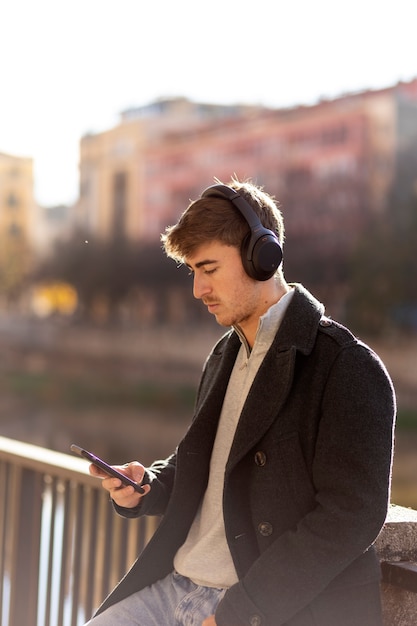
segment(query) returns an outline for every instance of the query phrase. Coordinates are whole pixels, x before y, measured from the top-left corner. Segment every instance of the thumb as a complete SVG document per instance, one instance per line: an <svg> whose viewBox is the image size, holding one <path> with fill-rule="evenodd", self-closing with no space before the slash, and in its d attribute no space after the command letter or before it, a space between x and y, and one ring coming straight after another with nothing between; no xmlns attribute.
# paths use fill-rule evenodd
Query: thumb
<svg viewBox="0 0 417 626"><path fill-rule="evenodd" d="M144 466L137 461L132 461L132 462L128 464L127 469L130 476L135 482L140 483L141 483L144 477L146 471Z"/></svg>

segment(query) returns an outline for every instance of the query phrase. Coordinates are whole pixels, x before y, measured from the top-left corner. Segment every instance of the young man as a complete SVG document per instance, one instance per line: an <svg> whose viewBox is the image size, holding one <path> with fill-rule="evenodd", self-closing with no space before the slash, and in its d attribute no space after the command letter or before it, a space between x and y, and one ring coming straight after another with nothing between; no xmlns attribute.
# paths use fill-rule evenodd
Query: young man
<svg viewBox="0 0 417 626"><path fill-rule="evenodd" d="M252 184L234 180L228 185L214 185L189 206L175 226L168 228L162 239L168 256L187 265L193 276L193 292L222 326L232 327L216 345L207 359L198 391L194 420L174 454L146 469L137 461L120 470L145 486L142 496L116 479L105 477L102 484L110 493L118 512L126 516L163 515L157 532L125 578L102 605L90 626L204 625L209 626L380 626L382 622L379 590L379 565L372 545L385 520L388 505L395 403L392 384L380 359L344 327L324 316L324 307L300 285L287 285L282 271L281 250L284 232L281 214L272 198ZM104 477L94 466L91 473Z"/></svg>

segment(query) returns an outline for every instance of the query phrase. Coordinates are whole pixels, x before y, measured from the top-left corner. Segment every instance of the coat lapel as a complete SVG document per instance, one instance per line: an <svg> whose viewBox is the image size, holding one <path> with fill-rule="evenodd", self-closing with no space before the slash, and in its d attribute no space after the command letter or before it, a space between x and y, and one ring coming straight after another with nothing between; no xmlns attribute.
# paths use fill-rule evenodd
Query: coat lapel
<svg viewBox="0 0 417 626"><path fill-rule="evenodd" d="M269 351L256 376L242 411L227 465L227 469L231 469L260 439L276 419L287 397L292 384L296 352L296 348L292 347L281 352ZM264 369L269 375L263 374Z"/></svg>
<svg viewBox="0 0 417 626"><path fill-rule="evenodd" d="M276 336L258 371L242 411L227 465L227 472L256 444L277 418L288 396L293 380L296 357L297 352L309 354L313 347L317 332L318 323L324 311L324 307L299 284L294 285L295 292Z"/></svg>
<svg viewBox="0 0 417 626"><path fill-rule="evenodd" d="M233 333L222 341L221 350L214 350L207 363L199 391L195 416L191 425L181 445L186 448L188 454L204 454L210 458L219 419L227 387L240 345L240 339Z"/></svg>

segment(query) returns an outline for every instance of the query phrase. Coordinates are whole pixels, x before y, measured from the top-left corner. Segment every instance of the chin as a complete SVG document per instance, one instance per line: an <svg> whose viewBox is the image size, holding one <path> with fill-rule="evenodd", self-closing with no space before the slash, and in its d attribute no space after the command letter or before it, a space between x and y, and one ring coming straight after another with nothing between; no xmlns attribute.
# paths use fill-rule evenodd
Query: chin
<svg viewBox="0 0 417 626"><path fill-rule="evenodd" d="M230 319L220 318L216 316L216 321L220 326L225 327L230 327L234 325L235 323L235 321Z"/></svg>

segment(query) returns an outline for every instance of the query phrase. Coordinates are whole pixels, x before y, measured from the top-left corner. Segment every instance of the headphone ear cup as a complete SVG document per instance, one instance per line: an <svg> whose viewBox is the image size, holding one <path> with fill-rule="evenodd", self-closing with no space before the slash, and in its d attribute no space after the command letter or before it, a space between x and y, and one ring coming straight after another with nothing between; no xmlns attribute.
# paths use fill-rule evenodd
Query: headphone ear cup
<svg viewBox="0 0 417 626"><path fill-rule="evenodd" d="M242 241L241 246L241 258L243 267L247 275L252 278L256 279L256 272L253 265L252 260L252 255L248 249L250 243L251 237L251 232L249 232Z"/></svg>
<svg viewBox="0 0 417 626"><path fill-rule="evenodd" d="M274 233L265 229L255 240L251 231L242 241L241 252L242 264L247 274L252 278L259 281L265 281L272 277L278 268L282 260L282 249L277 238Z"/></svg>

